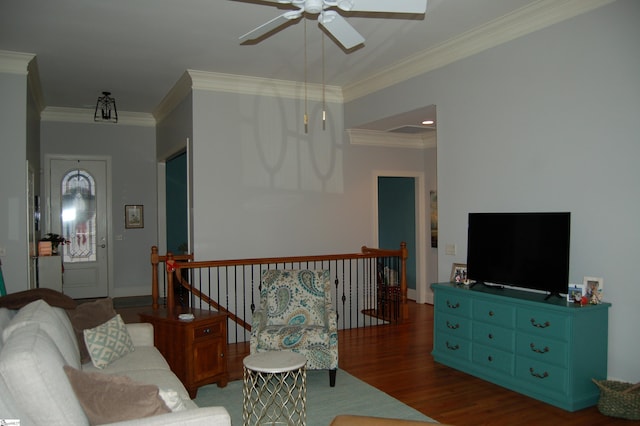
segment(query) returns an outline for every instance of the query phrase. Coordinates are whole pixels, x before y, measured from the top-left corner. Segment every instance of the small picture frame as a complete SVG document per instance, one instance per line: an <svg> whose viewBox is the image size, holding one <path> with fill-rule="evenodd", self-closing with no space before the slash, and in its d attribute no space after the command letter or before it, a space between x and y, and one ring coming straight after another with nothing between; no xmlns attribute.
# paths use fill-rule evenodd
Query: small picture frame
<svg viewBox="0 0 640 426"><path fill-rule="evenodd" d="M467 270L467 265L462 263L452 263L452 269L450 278L450 282L454 283L463 284L468 283Z"/></svg>
<svg viewBox="0 0 640 426"><path fill-rule="evenodd" d="M125 228L129 229L134 228L144 228L144 209L143 205L125 205Z"/></svg>
<svg viewBox="0 0 640 426"><path fill-rule="evenodd" d="M587 303L594 304L598 304L602 302L603 290L603 278L597 277L589 277L585 276L583 280L584 289L585 293L584 293L587 298Z"/></svg>
<svg viewBox="0 0 640 426"><path fill-rule="evenodd" d="M567 301L575 303L582 303L582 299L585 294L585 284L569 284L567 295Z"/></svg>

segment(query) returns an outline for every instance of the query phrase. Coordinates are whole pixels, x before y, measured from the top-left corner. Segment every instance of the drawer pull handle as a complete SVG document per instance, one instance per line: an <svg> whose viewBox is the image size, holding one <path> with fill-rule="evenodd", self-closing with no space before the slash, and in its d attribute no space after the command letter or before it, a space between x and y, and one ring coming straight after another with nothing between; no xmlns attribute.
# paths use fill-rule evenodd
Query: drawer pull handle
<svg viewBox="0 0 640 426"><path fill-rule="evenodd" d="M222 353L221 352L220 357L224 357L224 353Z"/></svg>
<svg viewBox="0 0 640 426"><path fill-rule="evenodd" d="M549 352L549 348L546 346L542 349L536 348L534 343L531 343L530 346L531 350L534 352L541 354Z"/></svg>
<svg viewBox="0 0 640 426"><path fill-rule="evenodd" d="M456 309L460 307L459 301L458 303L452 304L448 299L447 302L447 306L452 309Z"/></svg>
<svg viewBox="0 0 640 426"><path fill-rule="evenodd" d="M493 335L490 333L489 332L488 337L489 339L493 339Z"/></svg>
<svg viewBox="0 0 640 426"><path fill-rule="evenodd" d="M544 373L540 374L541 373L536 373L533 368L531 368L529 369L531 376L541 379L547 378L549 376L548 372L545 371Z"/></svg>
<svg viewBox="0 0 640 426"><path fill-rule="evenodd" d="M451 323L447 320L446 324L449 329L454 329L454 330L459 328L461 326L458 323L454 324Z"/></svg>
<svg viewBox="0 0 640 426"><path fill-rule="evenodd" d="M489 316L492 317L495 315L493 311L489 311Z"/></svg>
<svg viewBox="0 0 640 426"><path fill-rule="evenodd" d="M493 360L492 356L488 356L487 358L489 362L492 362Z"/></svg>
<svg viewBox="0 0 640 426"><path fill-rule="evenodd" d="M550 322L548 321L547 321L543 323L537 323L535 319L536 318L531 318L530 321L533 326L537 328L546 328L550 326Z"/></svg>
<svg viewBox="0 0 640 426"><path fill-rule="evenodd" d="M204 329L202 331L204 335L209 334L211 333L211 329L209 328Z"/></svg>
<svg viewBox="0 0 640 426"><path fill-rule="evenodd" d="M459 345L458 344L454 345L451 345L447 340L446 345L446 347L450 350L457 350L459 349Z"/></svg>

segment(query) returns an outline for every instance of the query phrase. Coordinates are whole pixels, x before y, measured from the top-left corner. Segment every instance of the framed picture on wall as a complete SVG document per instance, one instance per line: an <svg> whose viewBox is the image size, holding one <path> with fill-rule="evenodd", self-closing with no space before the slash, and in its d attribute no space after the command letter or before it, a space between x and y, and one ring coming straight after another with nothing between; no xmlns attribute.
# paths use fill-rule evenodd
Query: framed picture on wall
<svg viewBox="0 0 640 426"><path fill-rule="evenodd" d="M129 229L132 228L144 228L144 218L143 205L125 205L125 228Z"/></svg>

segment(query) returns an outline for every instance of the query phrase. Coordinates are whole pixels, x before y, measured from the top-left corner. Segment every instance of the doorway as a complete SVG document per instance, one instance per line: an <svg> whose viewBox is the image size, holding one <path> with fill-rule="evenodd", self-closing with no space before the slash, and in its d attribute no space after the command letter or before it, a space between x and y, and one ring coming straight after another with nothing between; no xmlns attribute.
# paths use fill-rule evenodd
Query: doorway
<svg viewBox="0 0 640 426"><path fill-rule="evenodd" d="M63 293L75 299L107 297L109 293L110 250L108 244L111 219L111 195L108 189L110 185L110 158L84 157L63 157L47 156L45 163L45 186L49 203L49 209L47 217L47 228L49 233L58 234L66 239L67 243L59 246L59 254L63 267Z"/></svg>
<svg viewBox="0 0 640 426"><path fill-rule="evenodd" d="M408 239L409 258L407 262L407 274L408 298L420 303L426 303L427 287L426 260L425 256L427 244L425 190L425 181L423 173L408 174L401 172L378 172L374 173L376 193L374 211L376 216L374 222L374 232L378 247L392 249L399 248L401 240L397 238ZM388 227L384 223L391 221L400 221L409 222L402 225L402 229L398 230L396 226ZM393 205L397 211L390 214L386 206ZM408 238L394 236L399 233L406 235L411 234ZM383 244L395 244L395 247L382 247ZM409 247L412 239L414 247Z"/></svg>

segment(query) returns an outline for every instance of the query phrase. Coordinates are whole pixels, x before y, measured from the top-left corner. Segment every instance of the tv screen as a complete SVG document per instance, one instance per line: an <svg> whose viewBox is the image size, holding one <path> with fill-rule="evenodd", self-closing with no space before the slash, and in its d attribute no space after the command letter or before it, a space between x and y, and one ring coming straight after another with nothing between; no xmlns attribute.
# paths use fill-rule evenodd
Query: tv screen
<svg viewBox="0 0 640 426"><path fill-rule="evenodd" d="M566 294L568 290L569 273L570 225L570 212L545 212L543 213L469 213L468 229L467 270L469 280L486 284L494 284L528 288L548 292L552 294Z"/></svg>

